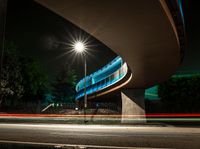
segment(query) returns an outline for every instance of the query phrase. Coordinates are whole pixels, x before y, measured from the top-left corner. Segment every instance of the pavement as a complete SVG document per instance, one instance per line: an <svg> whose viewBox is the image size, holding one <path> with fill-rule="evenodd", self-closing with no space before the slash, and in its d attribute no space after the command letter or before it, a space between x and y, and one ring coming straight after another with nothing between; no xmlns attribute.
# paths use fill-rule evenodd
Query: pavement
<svg viewBox="0 0 200 149"><path fill-rule="evenodd" d="M82 148L169 148L192 149L200 149L200 128L196 127L191 127L155 126L145 126L139 125L135 126L125 125L95 125L61 124L47 124L13 123L0 123L0 146L7 144L21 145L44 146L60 148L65 147L65 148L75 146Z"/></svg>

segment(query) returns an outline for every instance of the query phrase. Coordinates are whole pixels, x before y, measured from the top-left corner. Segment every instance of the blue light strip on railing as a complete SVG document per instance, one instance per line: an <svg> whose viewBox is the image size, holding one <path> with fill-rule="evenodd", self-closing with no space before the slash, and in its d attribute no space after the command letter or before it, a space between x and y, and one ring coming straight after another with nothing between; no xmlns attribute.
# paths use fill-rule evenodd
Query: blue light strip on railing
<svg viewBox="0 0 200 149"><path fill-rule="evenodd" d="M181 16L183 20L183 22L185 22L184 18L183 7L182 8L183 4L182 6L182 0L178 0L178 5L180 10Z"/></svg>
<svg viewBox="0 0 200 149"><path fill-rule="evenodd" d="M100 84L99 86L95 84L90 87L86 88L86 94L88 95L96 92L101 90L114 84L120 80L125 76L125 74L121 74L119 77L112 80L103 84ZM80 98L84 96L84 89L82 90L77 94L76 99Z"/></svg>
<svg viewBox="0 0 200 149"><path fill-rule="evenodd" d="M119 57L117 57L108 64L102 68L90 75L86 77L86 87L91 86L91 85L96 83L104 79L108 76L113 73L120 68L123 63L123 62L122 58L118 56ZM84 80L85 82L84 78L80 80L76 86L76 90L77 92L83 89L84 87Z"/></svg>
<svg viewBox="0 0 200 149"><path fill-rule="evenodd" d="M183 22L183 25L185 23L183 9L182 4L182 0L178 0L178 4L180 12Z"/></svg>
<svg viewBox="0 0 200 149"><path fill-rule="evenodd" d="M117 57L110 63L102 68L101 71L97 71L88 77L86 78L90 78L85 81L88 81L92 84L87 84L86 89L86 94L88 95L97 92L114 84L122 79L127 73L128 68L126 63L125 62L122 66L123 61L122 61L121 57ZM77 84L76 88L77 92L76 99L77 100L82 97L84 96L84 87L79 87L84 84L81 83L84 83L84 78ZM103 79L98 79L98 81L93 81L93 82L89 79L94 79L92 78L96 76L94 75L98 75L102 76ZM111 69L113 70L109 72L111 73L108 73L109 71L109 69ZM105 71L106 68L108 71ZM116 66L117 65L119 66ZM112 69L113 68L115 69ZM114 70L116 71L113 71ZM104 75L106 76L103 76Z"/></svg>

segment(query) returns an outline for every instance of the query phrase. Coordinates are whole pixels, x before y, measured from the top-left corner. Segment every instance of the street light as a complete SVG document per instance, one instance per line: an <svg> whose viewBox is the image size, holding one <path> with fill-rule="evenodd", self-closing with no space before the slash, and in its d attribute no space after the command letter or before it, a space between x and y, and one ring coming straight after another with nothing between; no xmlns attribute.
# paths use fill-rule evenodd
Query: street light
<svg viewBox="0 0 200 149"><path fill-rule="evenodd" d="M74 48L77 53L81 53L85 52L85 46L83 42L79 41L78 41L74 44Z"/></svg>
<svg viewBox="0 0 200 149"><path fill-rule="evenodd" d="M74 43L74 49L77 53L82 54L83 54L84 58L84 116L85 116L84 120L85 124L87 122L86 120L86 116L87 102L86 86L86 82L87 70L87 66L85 53L86 51L86 47L84 43L85 42L78 41Z"/></svg>

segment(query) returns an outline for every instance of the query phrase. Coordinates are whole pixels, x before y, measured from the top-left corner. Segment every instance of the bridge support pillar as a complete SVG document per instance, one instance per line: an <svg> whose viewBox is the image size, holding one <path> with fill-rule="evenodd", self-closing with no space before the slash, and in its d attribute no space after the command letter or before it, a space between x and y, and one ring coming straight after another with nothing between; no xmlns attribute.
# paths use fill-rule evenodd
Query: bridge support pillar
<svg viewBox="0 0 200 149"><path fill-rule="evenodd" d="M121 122L124 123L144 123L146 122L146 118L144 117L145 113L144 93L144 89L125 89L121 91L122 107L122 111Z"/></svg>

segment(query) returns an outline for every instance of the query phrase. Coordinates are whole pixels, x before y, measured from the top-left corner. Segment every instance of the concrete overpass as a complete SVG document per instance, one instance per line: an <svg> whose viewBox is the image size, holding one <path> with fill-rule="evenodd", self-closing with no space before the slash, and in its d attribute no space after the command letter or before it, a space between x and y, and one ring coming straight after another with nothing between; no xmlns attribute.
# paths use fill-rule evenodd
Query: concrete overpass
<svg viewBox="0 0 200 149"><path fill-rule="evenodd" d="M153 85L160 83L170 77L175 71L181 62L182 54L182 47L184 44L184 22L182 16L182 9L179 0L175 1L155 0L90 0L62 0L58 1L52 0L35 0L39 3L76 25L96 38L106 45L119 55L127 64L131 72L132 76L128 83L124 84L121 91L122 101L122 115L137 114L141 115L145 113L144 102L144 89Z"/></svg>

